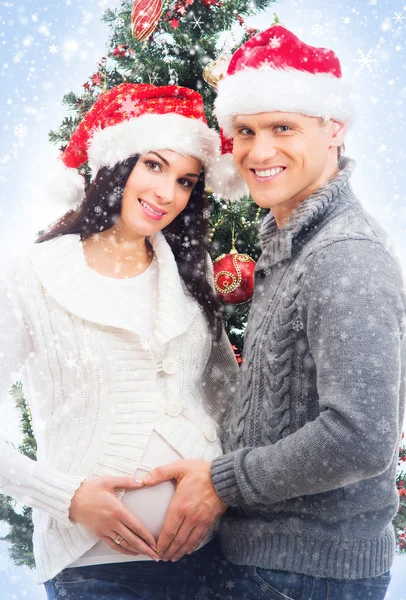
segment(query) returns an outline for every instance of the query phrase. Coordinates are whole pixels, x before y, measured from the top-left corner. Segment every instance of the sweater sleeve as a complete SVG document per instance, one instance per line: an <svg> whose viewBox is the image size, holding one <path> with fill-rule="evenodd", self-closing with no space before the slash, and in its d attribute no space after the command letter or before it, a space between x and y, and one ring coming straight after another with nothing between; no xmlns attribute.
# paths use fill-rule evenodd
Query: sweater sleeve
<svg viewBox="0 0 406 600"><path fill-rule="evenodd" d="M85 479L85 477L67 475L22 455L11 443L0 437L0 492L10 496L26 505L43 510L61 521L66 525L72 525L68 517L68 512L71 500L76 490ZM10 272L5 275L0 276L0 400L4 400L16 379L21 368L33 349L28 324L24 318L23 312L16 299L16 288L19 284L12 285L14 274Z"/></svg>
<svg viewBox="0 0 406 600"><path fill-rule="evenodd" d="M312 258L301 288L302 319L316 373L320 412L316 418L271 446L239 449L215 460L212 465L212 480L220 497L230 505L272 504L291 498L324 492L379 475L392 463L399 439L399 423L404 401L400 396L405 358L405 304L402 278L398 266L384 248L369 240L348 239L334 242L320 250Z"/></svg>

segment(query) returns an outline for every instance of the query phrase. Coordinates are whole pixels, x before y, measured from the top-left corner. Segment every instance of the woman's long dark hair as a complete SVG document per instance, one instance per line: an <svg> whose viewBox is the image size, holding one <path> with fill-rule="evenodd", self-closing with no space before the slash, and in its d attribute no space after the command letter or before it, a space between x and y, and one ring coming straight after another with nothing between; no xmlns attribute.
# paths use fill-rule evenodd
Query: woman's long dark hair
<svg viewBox="0 0 406 600"><path fill-rule="evenodd" d="M193 190L186 208L162 231L171 248L178 266L178 270L190 293L202 307L214 336L218 340L221 330L221 314L219 302L214 291L207 278L208 268L207 236L208 232L208 199L204 189L204 176L202 172ZM111 228L116 222L121 213L122 197L124 188L129 177L140 156L134 155L110 168L102 167L89 187L82 203L76 210L70 210L60 219L51 225L45 233L38 238L38 243L50 240L56 237L69 234L78 234L83 241L91 235Z"/></svg>

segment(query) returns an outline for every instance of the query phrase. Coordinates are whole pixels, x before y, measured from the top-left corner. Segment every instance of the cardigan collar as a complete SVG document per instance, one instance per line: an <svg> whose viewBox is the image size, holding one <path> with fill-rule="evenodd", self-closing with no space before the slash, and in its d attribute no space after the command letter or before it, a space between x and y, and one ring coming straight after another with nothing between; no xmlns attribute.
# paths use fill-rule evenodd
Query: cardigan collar
<svg viewBox="0 0 406 600"><path fill-rule="evenodd" d="M340 160L338 174L322 186L299 205L292 214L289 220L283 228L278 229L274 216L271 212L264 218L260 232L260 239L262 254L258 262L258 269L270 267L291 257L293 244L304 232L308 232L311 228L315 228L324 215L335 205L336 201L344 190L352 193L348 182L355 167L355 160L345 157Z"/></svg>
<svg viewBox="0 0 406 600"><path fill-rule="evenodd" d="M135 333L125 316L105 296L98 285L99 277L87 264L79 234L69 234L32 246L30 256L34 270L49 295L53 298L70 313L82 319L104 326L127 330ZM155 326L152 337L159 344L163 344L185 332L193 320L198 309L198 303L190 295L180 277L174 256L163 234L159 232L149 237L158 263L159 296ZM134 303L136 311L136 299Z"/></svg>

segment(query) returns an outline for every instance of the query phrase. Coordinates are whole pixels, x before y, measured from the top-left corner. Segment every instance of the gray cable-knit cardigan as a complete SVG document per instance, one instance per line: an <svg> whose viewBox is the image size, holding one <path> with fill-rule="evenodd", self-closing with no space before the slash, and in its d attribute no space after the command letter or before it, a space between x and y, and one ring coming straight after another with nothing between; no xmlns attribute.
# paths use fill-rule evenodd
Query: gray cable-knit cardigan
<svg viewBox="0 0 406 600"><path fill-rule="evenodd" d="M404 414L406 349L405 340L405 297L400 269L389 248L387 237L377 223L365 212L348 184L355 161L342 159L339 174L302 203L282 229L278 229L271 213L265 218L261 233L262 252L255 273L255 291L248 323L240 385L236 399L224 421L223 436L225 455L215 459L212 465L212 480L220 497L231 506L220 526L221 545L227 558L236 563L326 577L351 579L377 576L390 568L394 552L394 534L391 521L399 507L395 479L399 440Z"/></svg>

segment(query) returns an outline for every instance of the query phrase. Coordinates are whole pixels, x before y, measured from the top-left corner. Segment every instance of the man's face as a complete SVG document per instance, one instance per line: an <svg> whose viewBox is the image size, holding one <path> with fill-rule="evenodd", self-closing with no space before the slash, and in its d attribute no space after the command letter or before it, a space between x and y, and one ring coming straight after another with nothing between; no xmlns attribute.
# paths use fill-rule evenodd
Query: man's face
<svg viewBox="0 0 406 600"><path fill-rule="evenodd" d="M309 117L293 113L272 112L250 115L237 115L234 119L233 155L239 172L246 181L253 199L259 206L290 215L294 208L329 179L337 168L337 146L341 143L344 133L336 139L337 129L343 129L343 125L333 121L322 123L317 117Z"/></svg>

